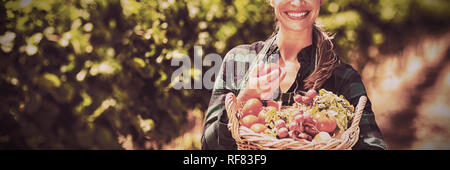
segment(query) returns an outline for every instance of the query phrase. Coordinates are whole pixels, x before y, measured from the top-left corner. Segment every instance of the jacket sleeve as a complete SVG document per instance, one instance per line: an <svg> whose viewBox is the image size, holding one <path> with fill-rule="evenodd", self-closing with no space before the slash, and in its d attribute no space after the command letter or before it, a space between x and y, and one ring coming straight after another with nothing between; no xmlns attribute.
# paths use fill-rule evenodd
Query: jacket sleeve
<svg viewBox="0 0 450 170"><path fill-rule="evenodd" d="M384 150L388 148L384 140L380 130L376 122L374 113L372 110L372 106L370 100L368 99L364 108L361 119L359 124L360 132L359 139L353 148L355 150ZM356 107L359 101L359 98L364 95L367 96L366 90L361 78L361 77L357 72L353 70L353 73L349 78L344 85L343 89L344 95L349 100L352 105Z"/></svg>
<svg viewBox="0 0 450 170"><path fill-rule="evenodd" d="M203 128L203 132L201 140L202 145L202 149L207 150L228 150L237 149L235 141L232 137L231 133L227 127L228 121L228 117L225 108L225 97L229 92L233 92L236 96L238 93L238 88L237 81L239 78L239 73L235 73L236 62L235 58L237 49L232 49L225 57L217 77L215 81L214 87L207 112L205 118L205 122Z"/></svg>
<svg viewBox="0 0 450 170"><path fill-rule="evenodd" d="M228 119L227 114L224 107L224 102L226 93L224 94L216 94L218 93L212 95L205 122L203 131L202 140L202 149L207 150L224 150L235 149L237 148L234 140L231 135L231 133L228 129L227 125L228 123Z"/></svg>

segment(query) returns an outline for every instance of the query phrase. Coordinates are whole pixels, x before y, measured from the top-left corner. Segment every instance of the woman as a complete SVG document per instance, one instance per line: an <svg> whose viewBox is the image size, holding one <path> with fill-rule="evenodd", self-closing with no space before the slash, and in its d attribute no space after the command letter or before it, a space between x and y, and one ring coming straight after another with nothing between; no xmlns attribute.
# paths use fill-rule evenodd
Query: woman
<svg viewBox="0 0 450 170"><path fill-rule="evenodd" d="M323 88L338 95L343 95L352 105L356 106L360 96L367 95L360 76L350 65L341 63L338 56L334 54L332 40L314 24L324 0L270 0L270 4L273 8L277 21L277 30L266 42L257 42L250 45L242 45L234 48L226 55L214 88L207 113L202 138L202 149L237 149L236 145L227 126L228 120L224 105L226 93L232 92L236 95L238 103L243 103L250 98L272 97L278 100L282 99L285 105L292 98L292 94L299 91L305 91L312 88L318 89ZM353 149L387 149L375 120L370 101L368 100L360 122L360 137ZM280 69L273 69L269 73L262 75L256 73L261 64L256 66L257 69L246 69L242 72L232 66L244 65L248 68L255 59L255 55L262 52L267 56L280 56L276 62ZM263 57L262 61L271 62L271 57ZM243 78L248 70L250 70L248 79ZM239 57L237 56L254 56L252 57ZM267 88L275 86L279 88ZM268 47L263 49L264 45Z"/></svg>

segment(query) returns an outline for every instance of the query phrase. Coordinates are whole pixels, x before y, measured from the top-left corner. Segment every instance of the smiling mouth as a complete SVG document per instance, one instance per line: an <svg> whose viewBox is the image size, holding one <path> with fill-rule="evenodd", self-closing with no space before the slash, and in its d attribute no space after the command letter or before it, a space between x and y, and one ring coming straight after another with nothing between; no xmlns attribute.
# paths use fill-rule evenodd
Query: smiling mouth
<svg viewBox="0 0 450 170"><path fill-rule="evenodd" d="M289 11L284 13L291 19L296 20L300 20L306 18L310 12L310 11Z"/></svg>

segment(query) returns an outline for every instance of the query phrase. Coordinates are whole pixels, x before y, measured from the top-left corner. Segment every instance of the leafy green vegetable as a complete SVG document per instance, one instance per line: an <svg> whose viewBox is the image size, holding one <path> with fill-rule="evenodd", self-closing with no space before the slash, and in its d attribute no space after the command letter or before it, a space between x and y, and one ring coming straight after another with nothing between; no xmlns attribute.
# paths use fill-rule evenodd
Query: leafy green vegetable
<svg viewBox="0 0 450 170"><path fill-rule="evenodd" d="M337 122L337 126L336 131L339 132L345 131L349 126L350 119L351 121L353 117L354 108L342 95L340 96L339 97L331 92L324 89L320 89L322 90L319 90L319 95L314 98L314 104L312 110L311 110L313 114L318 113L323 111L327 111L328 116L333 116L335 117Z"/></svg>

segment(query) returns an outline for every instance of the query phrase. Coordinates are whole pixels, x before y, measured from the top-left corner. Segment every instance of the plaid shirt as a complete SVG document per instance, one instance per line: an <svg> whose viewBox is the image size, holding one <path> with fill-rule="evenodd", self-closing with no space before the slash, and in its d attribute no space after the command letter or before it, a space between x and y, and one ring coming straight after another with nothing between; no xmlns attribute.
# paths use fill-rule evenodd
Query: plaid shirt
<svg viewBox="0 0 450 170"><path fill-rule="evenodd" d="M263 42L261 41L248 45L241 45L234 48L227 53L223 62L213 90L206 116L205 121L202 138L202 149L212 149L216 150L229 149L237 149L237 146L227 127L228 119L224 104L226 94L232 92L237 96L239 92L240 84L250 65L258 53L268 41ZM355 108L361 95L367 95L366 91L360 76L349 64L341 63L335 69L331 77L320 87L339 95L343 95ZM387 149L385 142L375 120L375 116L372 110L370 99L367 102L359 124L360 130L359 140L352 149L361 149L365 150L378 149ZM299 70L295 82L287 92L294 92L294 89L305 91L303 80L309 76L314 70L315 55L315 48L311 45L299 51L297 58L301 66ZM279 54L279 49L275 43L269 49L264 60L266 63L270 54ZM245 66L245 69L235 69L239 66ZM281 93L275 93L279 94L277 98L282 97Z"/></svg>

